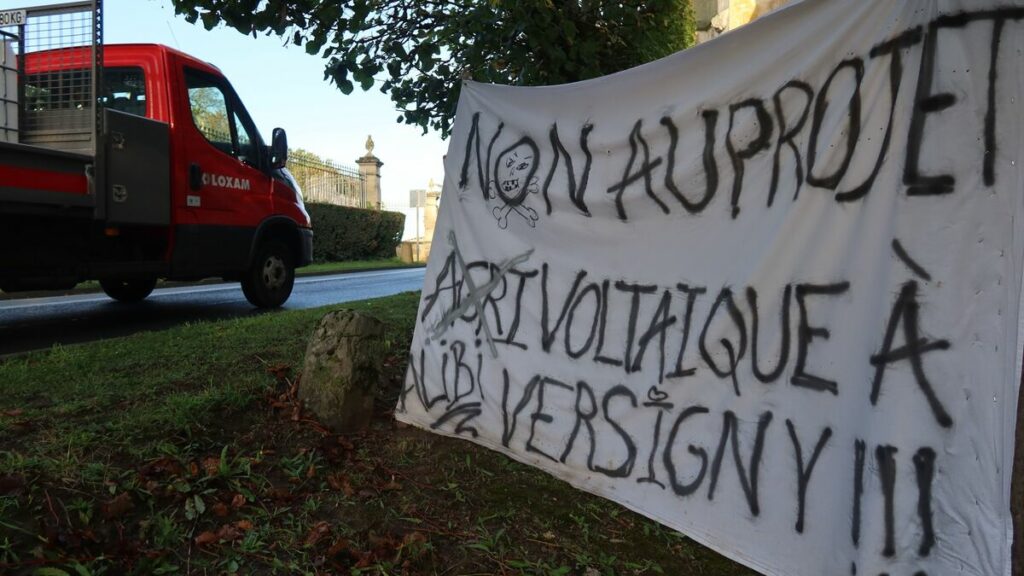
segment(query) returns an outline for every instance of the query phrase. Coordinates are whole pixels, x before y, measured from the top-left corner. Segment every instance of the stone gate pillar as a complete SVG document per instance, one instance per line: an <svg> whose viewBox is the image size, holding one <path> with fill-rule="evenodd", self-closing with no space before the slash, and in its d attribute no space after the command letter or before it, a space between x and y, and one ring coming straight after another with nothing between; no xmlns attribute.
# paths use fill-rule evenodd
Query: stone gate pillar
<svg viewBox="0 0 1024 576"><path fill-rule="evenodd" d="M373 153L374 143L371 136L368 136L366 143L366 154L356 160L360 175L363 179L362 208L380 209L382 206L381 202L380 169L383 164Z"/></svg>
<svg viewBox="0 0 1024 576"><path fill-rule="evenodd" d="M429 241L432 239L438 215L441 190L441 187L435 183L433 179L430 179L426 193L426 203L424 207L424 230L423 237Z"/></svg>

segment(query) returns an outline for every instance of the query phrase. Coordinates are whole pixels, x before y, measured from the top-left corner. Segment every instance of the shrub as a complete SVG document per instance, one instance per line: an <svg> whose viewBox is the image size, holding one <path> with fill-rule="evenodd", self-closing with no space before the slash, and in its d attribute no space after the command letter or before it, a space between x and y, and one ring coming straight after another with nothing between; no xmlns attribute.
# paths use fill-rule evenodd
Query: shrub
<svg viewBox="0 0 1024 576"><path fill-rule="evenodd" d="M306 208L310 215L314 232L313 257L315 262L329 262L353 260L384 259L394 257L403 233L405 216L401 213L353 208L323 204L307 204Z"/></svg>

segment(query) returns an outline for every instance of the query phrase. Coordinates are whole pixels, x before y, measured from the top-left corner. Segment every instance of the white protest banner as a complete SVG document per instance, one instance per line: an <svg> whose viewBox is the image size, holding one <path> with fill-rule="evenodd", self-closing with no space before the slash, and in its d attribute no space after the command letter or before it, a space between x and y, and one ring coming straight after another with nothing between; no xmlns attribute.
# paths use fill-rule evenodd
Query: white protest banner
<svg viewBox="0 0 1024 576"><path fill-rule="evenodd" d="M1010 575L1010 481L1019 375L1021 274L1024 261L1024 94L1024 5L1012 1L807 0L704 45L620 74L571 85L531 88L465 84L449 149L439 222L427 271L398 419L493 448L670 526L767 575Z"/></svg>

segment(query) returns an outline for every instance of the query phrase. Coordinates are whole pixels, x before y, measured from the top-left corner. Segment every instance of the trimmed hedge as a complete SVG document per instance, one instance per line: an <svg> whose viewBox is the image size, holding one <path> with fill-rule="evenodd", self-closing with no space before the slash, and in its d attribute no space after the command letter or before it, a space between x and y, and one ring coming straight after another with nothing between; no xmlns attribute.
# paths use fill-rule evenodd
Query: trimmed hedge
<svg viewBox="0 0 1024 576"><path fill-rule="evenodd" d="M397 247L403 234L405 215L401 213L354 208L323 204L306 204L306 208L311 217L314 234L313 247L313 257L315 262L334 262L341 261L391 258L395 256Z"/></svg>

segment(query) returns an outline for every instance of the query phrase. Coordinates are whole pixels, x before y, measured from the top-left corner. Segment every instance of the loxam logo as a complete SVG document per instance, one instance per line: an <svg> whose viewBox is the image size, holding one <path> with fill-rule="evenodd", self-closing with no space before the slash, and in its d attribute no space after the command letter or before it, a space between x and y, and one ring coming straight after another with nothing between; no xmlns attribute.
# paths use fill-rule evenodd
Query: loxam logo
<svg viewBox="0 0 1024 576"><path fill-rule="evenodd" d="M204 186L211 186L246 191L251 189L251 183L249 179L233 177L221 175L204 173L202 177L202 182Z"/></svg>

